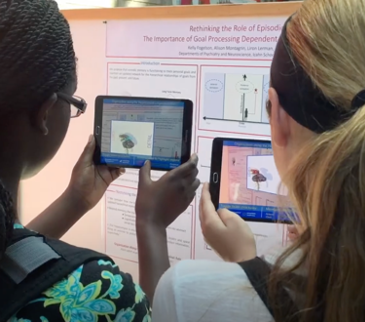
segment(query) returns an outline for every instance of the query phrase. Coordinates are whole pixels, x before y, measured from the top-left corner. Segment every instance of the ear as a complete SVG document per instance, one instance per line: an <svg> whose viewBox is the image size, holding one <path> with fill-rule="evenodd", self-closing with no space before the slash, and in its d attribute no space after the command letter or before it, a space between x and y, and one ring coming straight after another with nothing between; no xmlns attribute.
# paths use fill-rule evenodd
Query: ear
<svg viewBox="0 0 365 322"><path fill-rule="evenodd" d="M281 106L279 100L278 94L274 88L269 88L269 98L271 105L271 114L270 119L271 131L272 143L279 147L285 147L288 143L290 132L290 121L289 116Z"/></svg>
<svg viewBox="0 0 365 322"><path fill-rule="evenodd" d="M55 105L58 99L56 94L54 92L41 106L41 107L36 110L35 119L35 125L38 130L45 136L48 135L49 130L48 127L49 115L50 111Z"/></svg>

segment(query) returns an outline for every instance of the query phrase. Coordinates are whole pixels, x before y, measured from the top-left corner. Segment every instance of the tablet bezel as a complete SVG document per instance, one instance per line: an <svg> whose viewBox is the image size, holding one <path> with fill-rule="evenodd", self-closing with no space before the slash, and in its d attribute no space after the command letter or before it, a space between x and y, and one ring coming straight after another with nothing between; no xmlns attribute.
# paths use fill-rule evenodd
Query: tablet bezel
<svg viewBox="0 0 365 322"><path fill-rule="evenodd" d="M97 96L95 100L94 132L95 142L96 140L96 146L94 156L94 163L98 165L105 165L116 168L122 167L125 168L139 169L142 166L135 166L123 165L119 166L114 164L101 163L100 159L101 155L101 141L102 135L103 113L103 105L104 99L112 99L119 100L117 99L130 100L145 100L168 101L174 101L183 102L184 104L183 122L182 133L183 142L181 152L180 163L182 164L186 162L190 159L191 153L192 136L193 114L193 101L185 99L161 98L149 97L115 96L103 95L101 96ZM165 171L169 171L174 169L169 169L157 167L152 167L151 170Z"/></svg>

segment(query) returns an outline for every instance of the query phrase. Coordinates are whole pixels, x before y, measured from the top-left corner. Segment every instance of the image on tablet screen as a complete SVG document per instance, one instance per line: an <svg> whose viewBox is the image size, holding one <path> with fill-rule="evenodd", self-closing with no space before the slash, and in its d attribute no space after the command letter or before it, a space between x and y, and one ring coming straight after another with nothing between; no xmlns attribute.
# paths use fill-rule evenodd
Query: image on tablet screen
<svg viewBox="0 0 365 322"><path fill-rule="evenodd" d="M240 215L242 218L264 220L283 220L282 216L278 219L279 207L283 205L283 200L285 200L287 192L280 185L280 177L275 165L273 154L270 142L242 141L236 141L228 140L223 142L219 204L219 208L226 208Z"/></svg>

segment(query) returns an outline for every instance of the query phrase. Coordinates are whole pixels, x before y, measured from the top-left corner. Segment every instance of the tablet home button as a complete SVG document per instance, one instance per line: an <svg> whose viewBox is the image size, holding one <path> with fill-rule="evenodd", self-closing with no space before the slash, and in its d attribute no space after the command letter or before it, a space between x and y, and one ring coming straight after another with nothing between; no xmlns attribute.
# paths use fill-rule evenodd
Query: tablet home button
<svg viewBox="0 0 365 322"><path fill-rule="evenodd" d="M213 182L216 183L218 182L218 173L216 172L214 173L213 174Z"/></svg>

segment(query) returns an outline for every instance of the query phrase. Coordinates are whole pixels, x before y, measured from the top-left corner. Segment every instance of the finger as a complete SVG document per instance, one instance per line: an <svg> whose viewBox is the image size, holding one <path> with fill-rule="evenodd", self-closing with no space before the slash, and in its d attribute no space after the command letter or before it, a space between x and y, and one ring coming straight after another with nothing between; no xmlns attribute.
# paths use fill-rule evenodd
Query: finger
<svg viewBox="0 0 365 322"><path fill-rule="evenodd" d="M287 228L288 232L291 233L296 234L297 232L297 230L295 226L293 225L288 225Z"/></svg>
<svg viewBox="0 0 365 322"><path fill-rule="evenodd" d="M196 168L187 176L183 178L184 182L184 184L186 184L188 186L195 182L196 179L199 173L199 170Z"/></svg>
<svg viewBox="0 0 365 322"><path fill-rule="evenodd" d="M206 182L203 187L202 194L200 202L200 218L202 225L207 226L213 225L217 225L217 227L222 227L224 226L219 216L218 216L214 206L211 200L211 197L209 191L209 186Z"/></svg>
<svg viewBox="0 0 365 322"><path fill-rule="evenodd" d="M197 177L192 185L192 189L195 193L199 187L200 187L201 183L199 179Z"/></svg>
<svg viewBox="0 0 365 322"><path fill-rule="evenodd" d="M204 183L202 188L200 202L200 213L202 213L205 211L210 211L212 210L210 205L211 201L211 198L209 190L209 183ZM213 207L214 209L214 204Z"/></svg>
<svg viewBox="0 0 365 322"><path fill-rule="evenodd" d="M144 165L139 171L139 184L148 184L152 182L151 177L151 164L149 160L147 160Z"/></svg>
<svg viewBox="0 0 365 322"><path fill-rule="evenodd" d="M190 188L189 189L190 193L188 193L189 197L192 201L195 198L197 189L200 187L201 183L199 179L197 177L193 183L192 183Z"/></svg>
<svg viewBox="0 0 365 322"><path fill-rule="evenodd" d="M203 185L201 199L203 202L204 205L207 202L211 202L211 197L209 189L209 183L204 183Z"/></svg>
<svg viewBox="0 0 365 322"><path fill-rule="evenodd" d="M192 172L194 172L197 167L198 161L198 156L195 154L193 154L189 160L185 163L172 171L176 176L184 176L182 177L190 176Z"/></svg>
<svg viewBox="0 0 365 322"><path fill-rule="evenodd" d="M190 161L191 162L197 166L198 164L199 159L197 154L195 153L191 156Z"/></svg>
<svg viewBox="0 0 365 322"><path fill-rule="evenodd" d="M108 168L109 171L111 175L113 181L115 180L126 172L127 171L123 168Z"/></svg>
<svg viewBox="0 0 365 322"><path fill-rule="evenodd" d="M239 224L245 223L245 221L235 213L230 211L227 209L219 209L217 212L219 217L226 227L233 224L233 225Z"/></svg>
<svg viewBox="0 0 365 322"><path fill-rule="evenodd" d="M95 149L95 139L93 135L90 135L87 143L84 149L84 150L79 158L78 162L77 160L77 165L81 165L84 167L90 166L94 164L93 159L93 157Z"/></svg>
<svg viewBox="0 0 365 322"><path fill-rule="evenodd" d="M209 184L207 183L203 183L203 185L200 198L199 203L199 212L200 220L202 220L202 215L207 196L205 195L204 194L205 188L207 184L208 186L208 190L209 188Z"/></svg>
<svg viewBox="0 0 365 322"><path fill-rule="evenodd" d="M190 192L188 191L195 193L198 188L199 188L201 184L200 180L196 177L191 180L189 178L189 182L187 179L183 179L183 183L184 189L186 192Z"/></svg>
<svg viewBox="0 0 365 322"><path fill-rule="evenodd" d="M202 220L201 215L203 211L203 197L202 192L204 188L204 185L207 183L203 183L201 192L200 196L200 200L198 201L199 203L199 219Z"/></svg>

